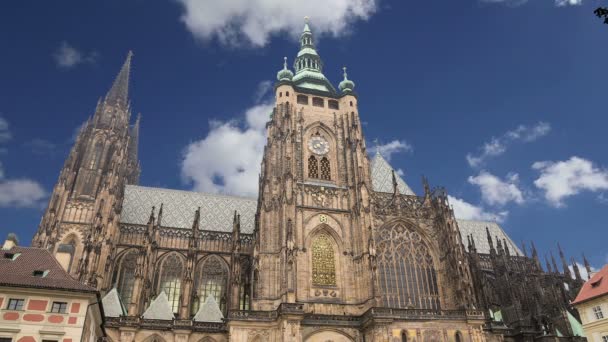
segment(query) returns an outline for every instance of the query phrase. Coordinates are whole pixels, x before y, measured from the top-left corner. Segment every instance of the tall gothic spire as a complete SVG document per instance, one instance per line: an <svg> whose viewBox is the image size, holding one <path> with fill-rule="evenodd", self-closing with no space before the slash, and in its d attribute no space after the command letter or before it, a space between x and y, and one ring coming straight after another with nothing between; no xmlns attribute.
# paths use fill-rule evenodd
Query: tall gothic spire
<svg viewBox="0 0 608 342"><path fill-rule="evenodd" d="M111 88L106 96L106 101L110 103L119 103L123 105L126 105L128 101L128 89L130 72L131 64L131 60L133 55L132 51L129 51L125 61Z"/></svg>

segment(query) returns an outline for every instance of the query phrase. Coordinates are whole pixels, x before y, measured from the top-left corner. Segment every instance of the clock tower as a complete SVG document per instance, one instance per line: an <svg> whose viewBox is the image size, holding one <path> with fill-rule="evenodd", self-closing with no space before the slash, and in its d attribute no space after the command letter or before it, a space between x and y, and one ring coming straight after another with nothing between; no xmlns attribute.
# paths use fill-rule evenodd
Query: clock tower
<svg viewBox="0 0 608 342"><path fill-rule="evenodd" d="M313 35L307 22L300 39L301 46L293 64L295 73L288 69L286 57L283 69L278 72L275 90L276 106L267 125L267 140L262 165L256 224L256 241L253 272L254 282L252 306L254 310L274 310L284 303L302 303L302 310L330 314L359 314L375 304L373 258L370 254L371 236L371 212L370 201L371 181L364 137L361 128L354 82L348 80L345 67L344 78L337 91L323 73L324 65L315 47Z"/></svg>

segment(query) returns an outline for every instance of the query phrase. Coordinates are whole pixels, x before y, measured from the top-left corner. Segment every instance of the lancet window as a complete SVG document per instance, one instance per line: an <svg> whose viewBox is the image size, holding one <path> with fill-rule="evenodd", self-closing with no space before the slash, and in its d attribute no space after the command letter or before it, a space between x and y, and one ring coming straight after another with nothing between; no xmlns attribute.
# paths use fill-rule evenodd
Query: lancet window
<svg viewBox="0 0 608 342"><path fill-rule="evenodd" d="M73 270L72 269L74 258L76 247L76 243L75 239L72 235L67 242L59 245L57 252L60 253L58 252L69 254L69 260L67 268L67 272L69 273Z"/></svg>
<svg viewBox="0 0 608 342"><path fill-rule="evenodd" d="M308 160L308 174L309 178L319 178L319 170L317 158L315 156L311 155Z"/></svg>
<svg viewBox="0 0 608 342"><path fill-rule="evenodd" d="M324 180L331 180L331 175L330 164L329 160L325 157L323 157L320 161L320 178Z"/></svg>
<svg viewBox="0 0 608 342"><path fill-rule="evenodd" d="M179 305L179 300L181 293L181 284L183 268L183 263L180 257L176 254L172 254L166 257L161 267L161 274L159 288L159 293L164 291L168 298L169 303L171 306L174 313L178 313Z"/></svg>
<svg viewBox="0 0 608 342"><path fill-rule="evenodd" d="M103 142L99 139L95 144L91 155L89 159L89 163L88 168L91 169L95 169L99 167L101 163L103 152Z"/></svg>
<svg viewBox="0 0 608 342"><path fill-rule="evenodd" d="M199 269L196 277L197 281L196 294L198 298L193 301L192 313L195 314L209 295L213 296L216 301L220 306L221 310L225 312L226 306L226 291L228 280L228 269L224 261L215 256L211 256L203 262Z"/></svg>
<svg viewBox="0 0 608 342"><path fill-rule="evenodd" d="M137 265L137 252L131 251L122 257L120 264L117 289L122 302L127 307L131 302L135 279L135 272Z"/></svg>
<svg viewBox="0 0 608 342"><path fill-rule="evenodd" d="M324 286L336 286L336 271L334 251L331 237L327 233L322 233L315 237L312 244L312 279L313 285Z"/></svg>
<svg viewBox="0 0 608 342"><path fill-rule="evenodd" d="M418 232L411 230L401 223L381 227L376 234L377 257L379 284L381 289L384 305L388 307L404 308L440 309L440 304L437 283L436 273L429 249Z"/></svg>

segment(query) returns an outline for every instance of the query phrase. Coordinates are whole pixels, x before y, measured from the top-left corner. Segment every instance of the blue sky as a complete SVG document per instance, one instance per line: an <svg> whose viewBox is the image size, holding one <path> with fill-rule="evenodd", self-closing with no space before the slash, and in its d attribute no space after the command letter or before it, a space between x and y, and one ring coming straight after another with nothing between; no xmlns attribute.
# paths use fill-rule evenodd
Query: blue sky
<svg viewBox="0 0 608 342"><path fill-rule="evenodd" d="M373 0L275 1L176 1L115 0L91 2L6 1L0 5L0 213L0 236L15 230L25 244L31 239L78 126L93 112L97 99L107 92L129 49L134 51L130 98L135 112L143 113L139 153L142 164L141 185L233 193L249 194L259 166L258 154L263 143L259 121L269 110L268 90L286 55L291 63L298 49L297 36L305 15L310 16L327 77L337 85L341 78L341 67L346 65L358 92L361 117L369 147L376 138L385 154L415 191L421 192L420 177L425 174L433 186L446 186L459 217L499 219L515 242L534 240L542 255L561 243L567 254L579 259L583 251L596 268L608 262L608 167L604 70L608 54L608 28L592 11L603 2L588 1L557 4L554 0L507 1L449 0L417 1ZM226 155L236 146L249 153L241 161Z"/></svg>

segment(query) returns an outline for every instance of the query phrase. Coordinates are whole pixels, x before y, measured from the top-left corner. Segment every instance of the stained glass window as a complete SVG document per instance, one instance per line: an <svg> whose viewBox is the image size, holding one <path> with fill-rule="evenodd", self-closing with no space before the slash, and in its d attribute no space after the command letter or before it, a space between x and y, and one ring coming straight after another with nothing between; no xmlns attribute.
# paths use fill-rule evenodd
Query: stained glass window
<svg viewBox="0 0 608 342"><path fill-rule="evenodd" d="M192 310L194 315L209 295L213 296L223 312L225 309L225 294L228 281L228 269L224 261L222 261L218 256L210 256L201 266L197 278L198 283L197 290L198 301L194 301Z"/></svg>
<svg viewBox="0 0 608 342"><path fill-rule="evenodd" d="M183 264L181 258L176 254L171 254L164 260L162 267L162 274L160 278L160 284L159 293L163 291L165 292L167 296L174 313L178 313L179 305L179 300L181 292L181 285Z"/></svg>
<svg viewBox="0 0 608 342"><path fill-rule="evenodd" d="M330 164L329 160L325 157L323 157L320 162L320 167L321 179L327 180L331 180Z"/></svg>
<svg viewBox="0 0 608 342"><path fill-rule="evenodd" d="M318 166L318 162L315 156L311 155L308 160L308 174L309 178L319 178Z"/></svg>
<svg viewBox="0 0 608 342"><path fill-rule="evenodd" d="M336 281L334 251L331 237L325 233L322 233L315 238L312 244L312 275L313 285L330 286L336 286Z"/></svg>
<svg viewBox="0 0 608 342"><path fill-rule="evenodd" d="M134 285L134 279L135 272L137 265L137 254L134 250L126 254L122 259L120 266L119 279L117 289L123 305L127 306L131 303L131 299Z"/></svg>
<svg viewBox="0 0 608 342"><path fill-rule="evenodd" d="M384 305L388 307L401 308L411 308L440 309L440 305L436 275L431 255L428 248L420 234L399 223L392 226L385 226L378 229L376 238L379 285L381 289Z"/></svg>

